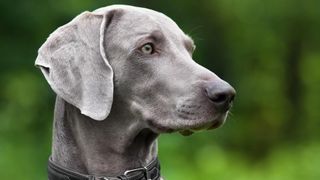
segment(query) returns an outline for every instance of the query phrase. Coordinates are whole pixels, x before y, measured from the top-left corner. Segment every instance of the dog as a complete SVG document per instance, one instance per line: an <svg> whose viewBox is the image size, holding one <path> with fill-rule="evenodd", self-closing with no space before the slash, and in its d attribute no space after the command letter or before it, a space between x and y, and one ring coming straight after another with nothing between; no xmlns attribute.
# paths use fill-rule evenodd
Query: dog
<svg viewBox="0 0 320 180"><path fill-rule="evenodd" d="M235 94L234 88L209 70L196 63L192 58L195 45L191 38L182 31L175 22L165 15L149 9L125 5L112 5L89 12L84 12L65 25L60 27L51 34L39 50L35 65L40 68L45 78L57 96L54 114L52 153L48 164L49 180L68 179L160 179L160 167L157 158L157 137L162 133L179 132L184 135L189 135L200 129L213 129L223 125L233 101Z"/></svg>

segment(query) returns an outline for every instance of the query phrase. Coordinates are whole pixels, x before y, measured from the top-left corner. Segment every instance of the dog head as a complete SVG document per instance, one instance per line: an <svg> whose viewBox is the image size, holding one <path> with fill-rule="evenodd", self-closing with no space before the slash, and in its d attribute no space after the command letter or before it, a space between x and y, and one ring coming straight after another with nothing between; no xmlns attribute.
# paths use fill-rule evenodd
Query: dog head
<svg viewBox="0 0 320 180"><path fill-rule="evenodd" d="M92 12L84 12L67 24L57 29L48 39L39 50L39 54L35 64L40 67L53 90L61 97L69 103L80 109L81 113L95 120L106 120L110 112L114 98L120 99L128 113L132 114L146 126L156 133L179 131L185 134L194 130L214 128L220 126L225 120L234 97L235 91L228 83L222 80L212 72L196 63L192 58L192 54L195 48L193 41L177 26L175 22L163 14L152 10L129 6L115 5L99 9Z"/></svg>

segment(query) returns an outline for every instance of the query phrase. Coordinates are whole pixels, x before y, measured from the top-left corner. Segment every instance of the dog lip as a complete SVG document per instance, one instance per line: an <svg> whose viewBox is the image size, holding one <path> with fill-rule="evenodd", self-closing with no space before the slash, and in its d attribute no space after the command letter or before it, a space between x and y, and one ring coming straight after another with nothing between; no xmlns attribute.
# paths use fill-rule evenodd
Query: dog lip
<svg viewBox="0 0 320 180"><path fill-rule="evenodd" d="M210 130L215 129L219 127L223 124L224 121L222 120L217 120L213 122L213 124L206 130Z"/></svg>
<svg viewBox="0 0 320 180"><path fill-rule="evenodd" d="M194 132L191 130L183 130L179 131L180 134L184 136L189 136L193 134Z"/></svg>

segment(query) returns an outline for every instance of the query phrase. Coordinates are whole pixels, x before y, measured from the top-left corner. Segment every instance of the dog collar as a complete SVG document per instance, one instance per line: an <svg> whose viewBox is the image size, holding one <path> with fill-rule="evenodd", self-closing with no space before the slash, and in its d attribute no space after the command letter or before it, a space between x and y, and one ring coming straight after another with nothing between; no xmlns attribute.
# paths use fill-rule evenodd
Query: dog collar
<svg viewBox="0 0 320 180"><path fill-rule="evenodd" d="M125 173L121 175L114 177L102 176L88 175L76 172L72 170L62 167L58 165L53 162L51 157L50 156L48 163L48 179L51 180L156 180L160 179L160 164L158 159L157 158L150 162L147 166L129 170L125 171Z"/></svg>

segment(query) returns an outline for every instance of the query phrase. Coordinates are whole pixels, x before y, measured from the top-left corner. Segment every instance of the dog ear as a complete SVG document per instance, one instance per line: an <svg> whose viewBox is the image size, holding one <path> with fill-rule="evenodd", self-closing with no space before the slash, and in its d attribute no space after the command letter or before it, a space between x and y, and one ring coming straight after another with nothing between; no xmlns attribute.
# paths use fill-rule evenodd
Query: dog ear
<svg viewBox="0 0 320 180"><path fill-rule="evenodd" d="M95 120L103 120L109 115L113 100L113 71L106 57L104 37L106 30L117 10L110 10L103 13L85 12L79 15L70 22L54 31L40 48L38 52L38 56L34 64L40 68L49 84L56 94L69 103L80 109L81 113Z"/></svg>

